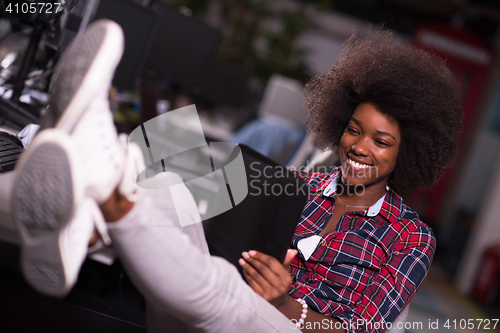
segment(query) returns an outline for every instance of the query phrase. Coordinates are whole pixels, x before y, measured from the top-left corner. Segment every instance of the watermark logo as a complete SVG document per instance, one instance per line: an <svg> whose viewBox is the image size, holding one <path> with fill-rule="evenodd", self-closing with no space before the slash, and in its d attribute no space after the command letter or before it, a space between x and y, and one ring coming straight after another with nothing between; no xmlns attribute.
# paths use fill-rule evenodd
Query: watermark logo
<svg viewBox="0 0 500 333"><path fill-rule="evenodd" d="M340 320L324 319L320 321L299 322L297 319L290 319L290 329L312 330L313 329L320 330L318 329L327 330L338 330L342 329L346 331L348 330L365 331L381 331L391 329L395 329L399 331L409 330L420 331L424 328L423 322L409 322L398 321L394 323L390 322L386 322L383 320L379 322L375 322L365 319L355 319L339 321ZM436 329L431 327L429 323L429 329Z"/></svg>
<svg viewBox="0 0 500 333"><path fill-rule="evenodd" d="M178 213L186 204L186 200L192 200L185 190L186 185L196 203L200 218L194 220L185 214L178 214L181 226L197 223L225 212L242 202L248 194L247 178L242 154L240 148L233 143L223 142L213 142L207 143L195 105L191 105L165 113L146 122L132 131L128 140L137 144L141 149L147 168L143 170L136 170L136 182L141 187L151 189L169 188Z"/></svg>
<svg viewBox="0 0 500 333"><path fill-rule="evenodd" d="M78 0L47 0L49 1L39 0L34 1L28 0L0 0L0 7L1 15L9 19L12 31L17 32L48 23L69 12L72 8L78 4Z"/></svg>
<svg viewBox="0 0 500 333"><path fill-rule="evenodd" d="M311 188L307 182L303 181L297 173L292 172L293 168L289 168L267 165L259 161L255 161L249 164L249 185L250 189L249 194L251 196L302 196L309 197L312 195Z"/></svg>

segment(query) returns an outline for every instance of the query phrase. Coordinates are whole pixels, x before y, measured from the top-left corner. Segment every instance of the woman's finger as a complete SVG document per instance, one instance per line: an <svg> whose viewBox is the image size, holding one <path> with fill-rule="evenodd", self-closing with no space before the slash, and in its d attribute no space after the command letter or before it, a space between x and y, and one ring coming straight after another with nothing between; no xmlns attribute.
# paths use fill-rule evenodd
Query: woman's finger
<svg viewBox="0 0 500 333"><path fill-rule="evenodd" d="M283 264L283 265L286 269L288 273L289 272L289 268L290 264L293 259L298 253L298 251L293 249L288 249Z"/></svg>
<svg viewBox="0 0 500 333"><path fill-rule="evenodd" d="M254 259L259 262L264 266L268 268L274 274L279 277L280 280L289 280L289 269L282 264L275 258L269 255L253 250L248 252L250 258ZM292 259L294 257L292 256L293 252L289 254L287 251L287 255L284 261L289 263Z"/></svg>
<svg viewBox="0 0 500 333"><path fill-rule="evenodd" d="M262 261L257 259L246 252L243 252L242 255L245 261L250 265L257 271L272 285L276 285L280 279L280 275L274 270L280 269L275 267L271 268L268 262Z"/></svg>
<svg viewBox="0 0 500 333"><path fill-rule="evenodd" d="M273 257L253 251L253 256L248 253L243 253L246 262L255 268L255 270L259 272L275 290L278 295L282 294L287 292L292 279L289 275L287 270Z"/></svg>
<svg viewBox="0 0 500 333"><path fill-rule="evenodd" d="M255 292L262 297L265 298L265 293L261 286L244 270L243 269L243 274L245 278L245 279L254 292Z"/></svg>
<svg viewBox="0 0 500 333"><path fill-rule="evenodd" d="M242 267L245 274L246 274L262 288L264 292L266 292L273 288L273 287L265 277L252 265L244 259L240 259L240 264Z"/></svg>

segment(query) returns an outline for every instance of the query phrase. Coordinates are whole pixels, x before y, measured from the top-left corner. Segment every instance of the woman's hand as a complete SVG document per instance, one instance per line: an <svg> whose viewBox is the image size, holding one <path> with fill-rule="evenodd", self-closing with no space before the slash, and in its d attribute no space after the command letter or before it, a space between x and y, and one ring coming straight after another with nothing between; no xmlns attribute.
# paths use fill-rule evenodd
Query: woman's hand
<svg viewBox="0 0 500 333"><path fill-rule="evenodd" d="M275 306L278 307L290 299L287 293L292 279L289 273L289 265L291 261L297 254L297 250L288 250L283 264L273 257L257 251L242 252L243 259L238 260L243 270L244 276L251 288L258 294Z"/></svg>

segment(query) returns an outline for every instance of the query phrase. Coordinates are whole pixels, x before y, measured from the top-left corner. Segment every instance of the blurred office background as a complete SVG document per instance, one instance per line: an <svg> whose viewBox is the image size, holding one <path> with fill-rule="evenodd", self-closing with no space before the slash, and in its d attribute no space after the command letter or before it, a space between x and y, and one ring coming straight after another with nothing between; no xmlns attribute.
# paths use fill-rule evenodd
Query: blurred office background
<svg viewBox="0 0 500 333"><path fill-rule="evenodd" d="M159 114L195 103L208 140L244 142L285 165L310 169L335 166L336 158L327 152L318 152L304 130L305 117L301 107L303 85L313 76L324 72L340 57L343 43L354 30L381 24L395 31L396 38L433 52L446 60L461 86L464 110L464 128L460 144L460 155L441 181L433 188L404 193L405 202L418 212L422 220L432 227L438 237L438 248L430 277L415 299L410 317L427 322L427 318L500 318L500 141L500 2L496 0L337 0L333 1L193 0L77 0L67 2L68 12L52 22L33 27L18 18L4 17L0 22L0 96L20 108L2 104L0 108L0 127L15 134L28 123L37 121L48 100L46 91L53 65L66 45L92 21L99 18L111 18L123 27L126 38L125 53L116 73L110 96L118 130L128 132ZM434 308L428 304L445 304Z"/></svg>

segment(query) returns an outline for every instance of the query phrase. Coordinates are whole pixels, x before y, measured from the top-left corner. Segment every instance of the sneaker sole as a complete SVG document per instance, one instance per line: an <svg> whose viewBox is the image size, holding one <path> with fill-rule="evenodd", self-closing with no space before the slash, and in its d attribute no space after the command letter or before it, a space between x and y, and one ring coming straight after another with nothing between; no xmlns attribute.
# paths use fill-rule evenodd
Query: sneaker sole
<svg viewBox="0 0 500 333"><path fill-rule="evenodd" d="M74 148L67 139L67 135L59 131L49 130L40 133L32 143L29 149L22 155L17 167L18 172L14 183L11 206L11 212L19 235L21 248L21 268L25 278L37 291L50 296L61 297L65 296L76 281L76 277L74 271L71 253L65 250L70 244L64 244L64 237L61 237L62 231L71 219L82 191L74 173L75 161L71 152Z"/></svg>
<svg viewBox="0 0 500 333"><path fill-rule="evenodd" d="M124 41L123 33L120 26L112 21L104 19L95 22L89 26L85 33L73 41L61 58L54 73L57 81L57 76L64 78L65 82L58 82L56 88L52 93L51 104L48 111L49 113L51 106L57 110L63 110L62 114L54 114L53 124L44 124L48 127L55 127L70 133L82 115L90 101L99 93L108 88L107 84L110 82L123 53ZM112 76L108 79L102 76L107 72ZM109 67L114 67L111 73ZM105 81L106 86L102 86Z"/></svg>

